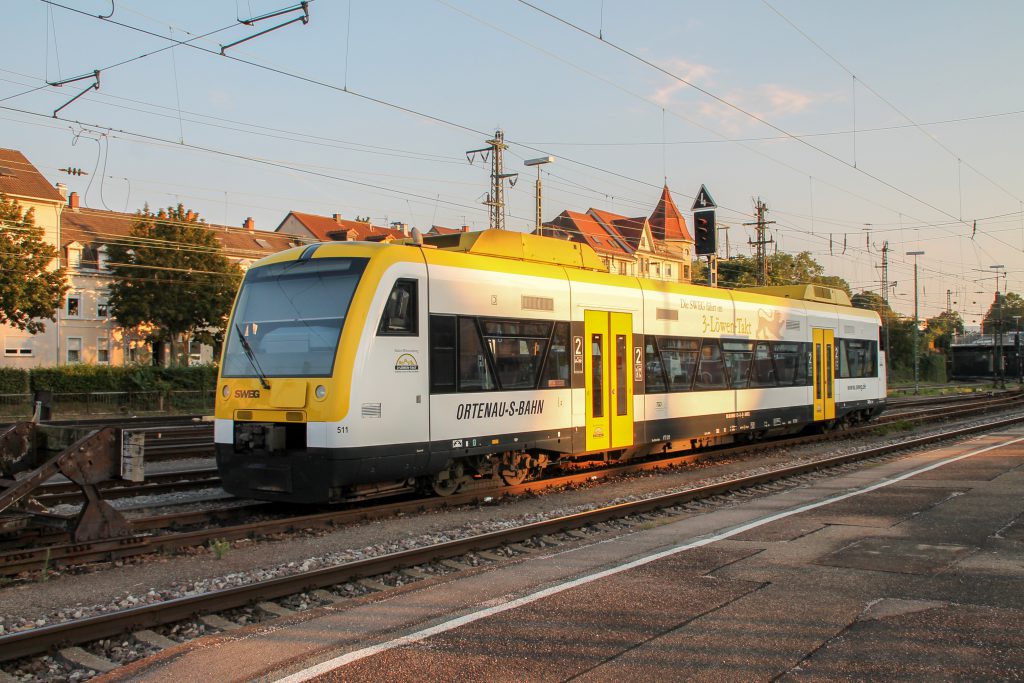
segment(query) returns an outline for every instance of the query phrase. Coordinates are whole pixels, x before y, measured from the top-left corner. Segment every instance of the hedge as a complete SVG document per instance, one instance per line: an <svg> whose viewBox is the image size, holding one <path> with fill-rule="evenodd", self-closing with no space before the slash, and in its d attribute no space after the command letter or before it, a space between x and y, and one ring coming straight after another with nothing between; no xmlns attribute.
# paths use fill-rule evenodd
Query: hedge
<svg viewBox="0 0 1024 683"><path fill-rule="evenodd" d="M184 390L209 390L215 387L217 371L213 365L182 367L133 366L121 367L87 365L64 366L32 369L29 374L29 387L33 390L46 390L56 393L79 393L113 391ZM0 383L4 377L0 375Z"/></svg>
<svg viewBox="0 0 1024 683"><path fill-rule="evenodd" d="M18 368L6 368L0 367L0 394L24 394L29 393L29 373L27 370Z"/></svg>

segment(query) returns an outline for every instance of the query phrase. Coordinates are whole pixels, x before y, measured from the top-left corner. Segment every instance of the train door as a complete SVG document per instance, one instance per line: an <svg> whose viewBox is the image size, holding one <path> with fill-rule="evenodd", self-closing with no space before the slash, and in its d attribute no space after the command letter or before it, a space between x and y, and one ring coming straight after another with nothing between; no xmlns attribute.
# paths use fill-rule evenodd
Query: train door
<svg viewBox="0 0 1024 683"><path fill-rule="evenodd" d="M834 373L835 361L834 330L813 328L812 364L814 421L835 419Z"/></svg>
<svg viewBox="0 0 1024 683"><path fill-rule="evenodd" d="M627 447L633 445L633 388L632 365L632 314L586 310L584 314L585 376L587 451Z"/></svg>

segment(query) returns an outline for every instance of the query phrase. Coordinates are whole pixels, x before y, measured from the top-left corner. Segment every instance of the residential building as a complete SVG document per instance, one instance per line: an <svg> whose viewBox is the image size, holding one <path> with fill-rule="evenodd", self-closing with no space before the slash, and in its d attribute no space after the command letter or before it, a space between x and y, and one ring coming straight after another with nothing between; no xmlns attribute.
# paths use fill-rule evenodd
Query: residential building
<svg viewBox="0 0 1024 683"><path fill-rule="evenodd" d="M694 242L685 220L672 199L669 189L665 186L658 204L650 216L633 218L593 208L584 213L565 210L553 220L543 225L541 234L584 243L592 247L612 273L669 281L690 282Z"/></svg>
<svg viewBox="0 0 1024 683"><path fill-rule="evenodd" d="M400 223L393 224L394 228L386 228L373 225L369 222L343 219L340 213L327 216L290 211L274 231L277 233L288 234L309 240L322 242L331 241L361 241L388 242L398 239L403 239L409 236L408 226Z"/></svg>
<svg viewBox="0 0 1024 683"><path fill-rule="evenodd" d="M33 208L36 224L43 227L46 241L58 247L59 255L53 267L66 266L69 290L53 321L45 321L46 331L35 335L7 326L0 326L4 350L0 366L25 368L81 363L119 365L152 362L154 351L142 332L126 330L118 325L108 303L108 288L112 281L107 254L107 245L125 242L138 218L135 214L81 207L78 193L63 196L66 190L61 184L55 189L21 153L14 150L0 150L0 192L19 202L23 209ZM257 230L250 217L240 228L211 224L205 224L216 235L225 256L244 269L258 258L310 241L298 236ZM189 352L191 362L211 362L212 348L196 344Z"/></svg>

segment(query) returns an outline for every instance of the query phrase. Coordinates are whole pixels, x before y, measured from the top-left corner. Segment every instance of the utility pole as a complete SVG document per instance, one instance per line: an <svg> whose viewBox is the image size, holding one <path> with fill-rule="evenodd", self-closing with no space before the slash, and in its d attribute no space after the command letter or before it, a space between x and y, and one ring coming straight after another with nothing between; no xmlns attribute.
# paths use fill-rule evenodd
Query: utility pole
<svg viewBox="0 0 1024 683"><path fill-rule="evenodd" d="M493 139L487 140L488 147L466 151L468 161L472 164L475 159L475 155L479 153L486 163L489 154L491 161L491 188L486 199L483 203L489 207L490 218L489 227L493 229L504 229L504 183L505 179L510 179L510 186L514 187L519 173L503 173L503 153L508 147L504 142L503 130L497 130Z"/></svg>
<svg viewBox="0 0 1024 683"><path fill-rule="evenodd" d="M757 220L753 223L744 223L745 226L756 226L757 238L755 241L748 240L748 244L752 245L756 245L756 260L758 265L757 282L759 286L767 285L768 281L767 251L766 246L774 242L774 238L765 239L765 233L767 225L774 224L776 221L766 221L765 217L768 207L758 198L755 203Z"/></svg>
<svg viewBox="0 0 1024 683"><path fill-rule="evenodd" d="M886 317L883 322L885 332L886 370L887 382L890 372L890 340L889 336L890 322L889 293L890 289L888 273L888 251L889 253L888 241L883 241L881 272L882 296L886 306Z"/></svg>
<svg viewBox="0 0 1024 683"><path fill-rule="evenodd" d="M907 251L906 255L914 257L914 304L913 347L914 391L915 396L919 394L920 361L919 334L920 334L919 325L918 288L918 261L917 257L924 254L924 251L916 250L918 251Z"/></svg>

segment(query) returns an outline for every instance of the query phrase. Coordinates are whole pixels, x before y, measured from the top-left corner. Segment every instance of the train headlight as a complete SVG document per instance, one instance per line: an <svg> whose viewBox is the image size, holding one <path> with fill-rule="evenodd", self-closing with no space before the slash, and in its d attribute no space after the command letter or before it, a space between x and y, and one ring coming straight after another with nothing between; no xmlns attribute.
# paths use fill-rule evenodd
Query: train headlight
<svg viewBox="0 0 1024 683"><path fill-rule="evenodd" d="M326 387L323 385L318 385L315 389L315 396L318 400L322 400L326 397L327 391Z"/></svg>
<svg viewBox="0 0 1024 683"><path fill-rule="evenodd" d="M229 395L229 389L228 385L223 385L222 388L221 392L223 399L227 399Z"/></svg>

